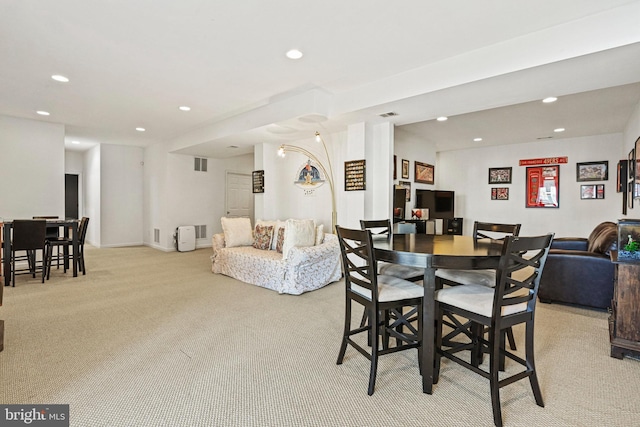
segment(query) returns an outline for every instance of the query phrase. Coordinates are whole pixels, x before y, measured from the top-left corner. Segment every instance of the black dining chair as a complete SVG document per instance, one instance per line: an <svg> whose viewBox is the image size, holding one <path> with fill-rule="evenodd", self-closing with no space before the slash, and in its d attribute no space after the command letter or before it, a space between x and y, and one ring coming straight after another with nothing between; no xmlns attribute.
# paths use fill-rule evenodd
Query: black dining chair
<svg viewBox="0 0 640 427"><path fill-rule="evenodd" d="M436 279L439 283L439 288L443 285L455 286L459 285L480 284L491 287L495 285L496 279L496 270L489 269L469 270L443 269L436 270ZM473 236L475 240L485 239L502 240L508 236L518 236L521 228L521 224L507 224L480 222L475 221L474 223ZM511 350L516 350L516 344L512 329L510 327L506 332Z"/></svg>
<svg viewBox="0 0 640 427"><path fill-rule="evenodd" d="M528 378L538 407L544 405L537 377L534 356L534 322L536 303L540 280L554 234L548 234L544 236L530 237L507 236L504 242L494 287L475 284L443 288L435 292L436 322L436 351L434 383L439 379L441 356L445 357L489 379L494 422L497 427L502 427L502 419L499 389L521 379ZM516 324L525 324L525 359L505 349L504 332ZM499 379L500 361L504 356L522 365L524 369ZM482 352L489 352L489 364L488 371L480 367ZM457 355L464 351L470 351L470 359L464 360ZM488 328L487 339L479 332ZM448 327L446 335L442 330Z"/></svg>
<svg viewBox="0 0 640 427"><path fill-rule="evenodd" d="M51 265L54 258L55 258L59 264L61 260L64 267L63 271L66 273L68 261L73 259L72 257L76 258L78 264L78 268L85 276L86 270L84 256L84 246L89 219L88 217L82 217L78 226L78 253L73 253L73 240L72 236L67 237L63 236L52 238L47 238L48 248L47 256L46 275L47 280L49 280L50 276ZM58 255L54 257L53 252L54 247L58 248ZM60 248L64 248L61 256L60 254Z"/></svg>
<svg viewBox="0 0 640 427"><path fill-rule="evenodd" d="M12 286L15 287L15 275L31 274L34 279L39 269L42 273L42 282L44 284L46 259L46 220L14 220L12 224L11 249L11 274ZM18 269L15 263L20 261L21 262L27 261L27 268ZM18 252L24 251L25 255L19 255ZM40 260L38 260L38 251L40 251Z"/></svg>
<svg viewBox="0 0 640 427"><path fill-rule="evenodd" d="M340 245L345 279L346 298L344 331L337 362L338 366L342 364L349 344L371 361L368 391L369 396L374 393L379 356L416 347L420 356L421 349L422 303L424 292L422 286L402 279L385 275L378 275L375 256L373 249L372 235L369 230L354 230L336 226L336 231ZM370 320L367 324L352 328L352 303L358 303L366 308ZM366 349L364 342L371 336L370 350ZM417 327L409 320L417 316ZM391 346L389 338L395 338L395 345ZM405 307L411 308L405 313L402 312Z"/></svg>

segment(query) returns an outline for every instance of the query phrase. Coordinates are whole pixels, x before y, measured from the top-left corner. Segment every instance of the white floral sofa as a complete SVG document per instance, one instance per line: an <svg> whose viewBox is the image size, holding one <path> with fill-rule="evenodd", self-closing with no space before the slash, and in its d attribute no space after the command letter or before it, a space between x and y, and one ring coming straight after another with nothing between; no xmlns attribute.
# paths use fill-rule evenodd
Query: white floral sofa
<svg viewBox="0 0 640 427"><path fill-rule="evenodd" d="M255 229L250 226L249 218L222 218L224 233L215 234L212 239L213 254L211 258L212 264L212 272L229 276L244 282L274 290L280 293L297 295L320 288L341 278L340 251L337 235L323 233L322 226L316 227L312 220L263 221L257 221ZM263 229L272 227L272 237L268 238ZM296 242L296 229L299 238ZM301 226L302 221L306 222Z"/></svg>

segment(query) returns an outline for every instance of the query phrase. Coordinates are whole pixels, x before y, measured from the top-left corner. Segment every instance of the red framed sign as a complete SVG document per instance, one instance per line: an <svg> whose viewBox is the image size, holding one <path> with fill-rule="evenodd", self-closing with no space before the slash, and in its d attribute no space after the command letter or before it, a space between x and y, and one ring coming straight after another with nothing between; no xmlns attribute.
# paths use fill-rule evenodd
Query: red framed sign
<svg viewBox="0 0 640 427"><path fill-rule="evenodd" d="M519 163L520 166L547 165L560 164L564 164L568 163L568 159L567 155L562 157L550 157L546 158L524 159L520 160Z"/></svg>
<svg viewBox="0 0 640 427"><path fill-rule="evenodd" d="M526 208L559 208L559 165L526 167Z"/></svg>

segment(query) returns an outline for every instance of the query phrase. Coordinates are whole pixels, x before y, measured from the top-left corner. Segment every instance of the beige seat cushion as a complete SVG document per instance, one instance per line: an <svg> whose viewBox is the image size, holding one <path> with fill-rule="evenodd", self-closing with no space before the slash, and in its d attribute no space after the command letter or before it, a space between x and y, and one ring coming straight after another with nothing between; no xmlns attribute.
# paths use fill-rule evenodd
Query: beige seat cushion
<svg viewBox="0 0 640 427"><path fill-rule="evenodd" d="M424 277L425 269L416 267L407 266L399 264L390 263L384 262L378 262L378 274L391 276L407 280L417 277Z"/></svg>
<svg viewBox="0 0 640 427"><path fill-rule="evenodd" d="M395 301L414 298L423 297L424 293L423 287L414 283L395 277L383 275L378 275L378 300L381 302ZM368 299L372 299L371 291L358 285L352 284L352 290Z"/></svg>
<svg viewBox="0 0 640 427"><path fill-rule="evenodd" d="M462 286L455 286L446 288L436 291L434 300L447 304L487 317L491 317L493 308L494 288L481 285L466 285ZM527 307L527 303L522 303L514 305L503 307L502 312L503 316L520 312L525 311Z"/></svg>
<svg viewBox="0 0 640 427"><path fill-rule="evenodd" d="M476 284L494 288L496 279L496 270L465 270L443 269L436 270L436 276L443 279L463 285L469 285Z"/></svg>

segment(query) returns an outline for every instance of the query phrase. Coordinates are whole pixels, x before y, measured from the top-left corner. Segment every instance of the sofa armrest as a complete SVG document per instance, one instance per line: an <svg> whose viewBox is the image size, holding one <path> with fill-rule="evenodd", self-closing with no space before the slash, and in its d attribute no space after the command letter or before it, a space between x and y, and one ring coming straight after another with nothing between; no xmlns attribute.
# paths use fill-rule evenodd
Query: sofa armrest
<svg viewBox="0 0 640 427"><path fill-rule="evenodd" d="M213 252L212 261L217 255L218 250L223 248L225 247L225 243L224 234L222 233L217 233L219 234L214 234L212 237L212 248Z"/></svg>
<svg viewBox="0 0 640 427"><path fill-rule="evenodd" d="M551 249L571 250L582 251L587 251L588 245L588 239L583 238L566 237L568 238L554 238L551 245Z"/></svg>
<svg viewBox="0 0 640 427"><path fill-rule="evenodd" d="M304 263L315 262L320 259L336 256L339 258L340 254L339 242L336 236L331 234L325 234L324 240L322 244L318 245L302 247L292 247L288 255L288 262L292 265L299 265Z"/></svg>

